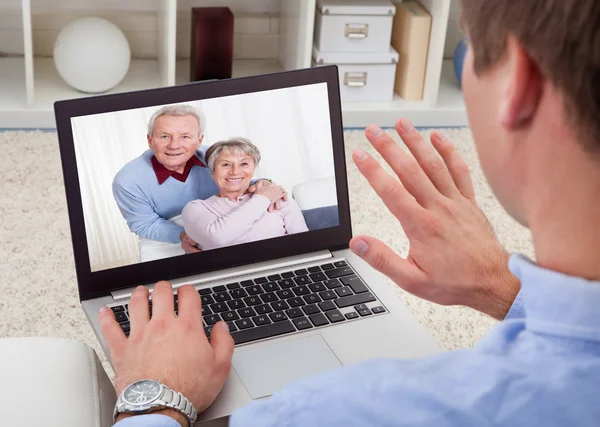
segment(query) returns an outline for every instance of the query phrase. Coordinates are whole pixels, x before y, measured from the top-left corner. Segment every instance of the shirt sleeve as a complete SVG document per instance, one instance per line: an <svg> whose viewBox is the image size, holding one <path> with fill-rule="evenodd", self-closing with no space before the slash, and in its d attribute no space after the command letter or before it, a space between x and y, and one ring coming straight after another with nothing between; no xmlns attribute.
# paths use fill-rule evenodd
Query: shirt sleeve
<svg viewBox="0 0 600 427"><path fill-rule="evenodd" d="M299 206L295 200L289 199L282 208L284 223L285 228L288 234L292 234L304 232L309 231Z"/></svg>
<svg viewBox="0 0 600 427"><path fill-rule="evenodd" d="M227 215L220 216L214 211L209 208L209 202L201 200L196 200L189 203L183 209L183 217L186 234L192 238L193 240L202 244L219 247L227 245L249 230L252 226L260 217L266 213L270 202L267 197L260 195L253 195L248 201Z"/></svg>
<svg viewBox="0 0 600 427"><path fill-rule="evenodd" d="M114 424L114 427L181 427L179 423L170 417L165 415L155 414L145 414L143 415L137 415L132 417L126 418Z"/></svg>
<svg viewBox="0 0 600 427"><path fill-rule="evenodd" d="M117 177L113 183L113 195L122 215L126 220L129 227L132 232L143 238L164 242L173 243L180 243L180 234L184 229L170 220L160 217L152 208L148 200L139 188L125 186Z"/></svg>
<svg viewBox="0 0 600 427"><path fill-rule="evenodd" d="M523 293L521 288L505 318L506 319L516 319L525 317L525 313L523 305Z"/></svg>

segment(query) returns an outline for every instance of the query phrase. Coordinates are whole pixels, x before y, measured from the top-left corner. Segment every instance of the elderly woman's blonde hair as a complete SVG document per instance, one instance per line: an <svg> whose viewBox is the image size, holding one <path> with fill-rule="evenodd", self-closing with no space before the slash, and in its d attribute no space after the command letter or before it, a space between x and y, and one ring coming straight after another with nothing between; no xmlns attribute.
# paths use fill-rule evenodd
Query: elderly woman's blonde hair
<svg viewBox="0 0 600 427"><path fill-rule="evenodd" d="M226 152L247 155L253 159L255 167L258 166L261 159L261 155L259 150L249 139L241 137L235 137L227 140L217 142L209 147L205 154L205 161L211 173L214 173L216 161L222 152Z"/></svg>

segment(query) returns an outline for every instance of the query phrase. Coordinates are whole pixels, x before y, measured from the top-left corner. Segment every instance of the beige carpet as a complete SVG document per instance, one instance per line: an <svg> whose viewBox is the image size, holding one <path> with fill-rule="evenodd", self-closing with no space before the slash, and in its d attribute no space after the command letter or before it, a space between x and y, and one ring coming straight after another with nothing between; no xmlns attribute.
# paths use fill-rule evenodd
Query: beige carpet
<svg viewBox="0 0 600 427"><path fill-rule="evenodd" d="M79 304L61 168L56 133L30 132L0 132L0 252L0 337L15 336L51 336L82 340L95 348L104 362L105 368L112 374ZM395 218L388 212L350 160L351 150L360 146L370 152L374 152L361 131L346 131L346 141L353 228L355 234L369 234L386 242L404 255L407 250L407 241ZM443 307L420 300L399 290L411 312L428 328L444 349L448 350L473 346L494 322L489 318L464 307ZM533 256L529 233L513 221L501 208L491 193L480 170L469 129L451 129L446 132L470 167L480 205L489 218L503 245L511 252L518 251Z"/></svg>

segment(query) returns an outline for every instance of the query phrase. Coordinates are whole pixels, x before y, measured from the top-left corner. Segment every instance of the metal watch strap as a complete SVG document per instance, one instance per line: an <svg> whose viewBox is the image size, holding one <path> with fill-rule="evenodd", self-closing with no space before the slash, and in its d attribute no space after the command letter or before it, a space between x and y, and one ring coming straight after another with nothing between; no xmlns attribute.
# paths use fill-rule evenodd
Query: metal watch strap
<svg viewBox="0 0 600 427"><path fill-rule="evenodd" d="M169 388L163 384L163 396L157 402L163 403L165 407L177 410L185 415L188 420L190 427L192 427L196 419L197 415L196 411L191 402L180 393L173 390Z"/></svg>

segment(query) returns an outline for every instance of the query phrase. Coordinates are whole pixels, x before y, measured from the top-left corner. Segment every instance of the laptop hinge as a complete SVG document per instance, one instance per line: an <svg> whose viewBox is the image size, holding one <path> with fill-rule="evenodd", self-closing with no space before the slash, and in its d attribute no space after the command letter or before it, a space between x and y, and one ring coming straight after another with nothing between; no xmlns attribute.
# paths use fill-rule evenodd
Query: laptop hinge
<svg viewBox="0 0 600 427"><path fill-rule="evenodd" d="M230 281L243 276L260 274L264 272L273 272L278 269L288 269L303 264L332 258L332 253L328 250L282 258L277 260L271 260L233 268L174 279L170 281L175 289L185 284L201 285L206 283L224 280ZM110 292L114 300L125 300L130 298L135 287ZM154 285L148 285L151 293Z"/></svg>

